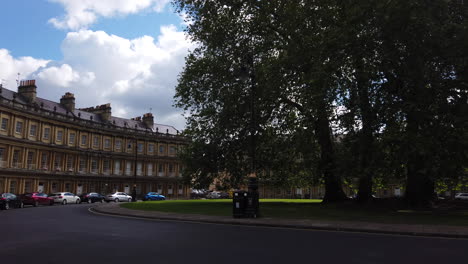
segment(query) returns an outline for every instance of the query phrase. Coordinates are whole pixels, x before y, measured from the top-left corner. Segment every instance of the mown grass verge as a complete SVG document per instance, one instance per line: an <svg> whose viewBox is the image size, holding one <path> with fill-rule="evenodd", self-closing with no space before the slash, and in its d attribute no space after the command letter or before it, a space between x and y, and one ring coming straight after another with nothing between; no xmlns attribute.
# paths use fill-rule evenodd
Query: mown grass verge
<svg viewBox="0 0 468 264"><path fill-rule="evenodd" d="M329 220L336 221L354 221L405 224L420 224L453 225L468 226L468 210L442 213L436 213L429 211L422 212L418 211L397 211L386 208L366 207L362 207L351 204L338 205L328 204L320 204L321 200L281 199L260 199L260 209L261 217L267 218L294 219ZM121 207L138 210L168 212L188 214L196 214L226 216L232 216L232 200L226 199L220 200L178 200L158 201L131 203L121 204Z"/></svg>

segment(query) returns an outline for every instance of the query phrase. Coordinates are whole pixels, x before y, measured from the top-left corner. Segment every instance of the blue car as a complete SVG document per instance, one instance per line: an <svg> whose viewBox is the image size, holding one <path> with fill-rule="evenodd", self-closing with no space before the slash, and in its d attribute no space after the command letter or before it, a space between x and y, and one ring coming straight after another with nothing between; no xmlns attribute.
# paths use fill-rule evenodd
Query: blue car
<svg viewBox="0 0 468 264"><path fill-rule="evenodd" d="M150 192L145 195L145 199L143 200L149 201L160 200L164 200L166 199L164 195L159 194L155 192Z"/></svg>

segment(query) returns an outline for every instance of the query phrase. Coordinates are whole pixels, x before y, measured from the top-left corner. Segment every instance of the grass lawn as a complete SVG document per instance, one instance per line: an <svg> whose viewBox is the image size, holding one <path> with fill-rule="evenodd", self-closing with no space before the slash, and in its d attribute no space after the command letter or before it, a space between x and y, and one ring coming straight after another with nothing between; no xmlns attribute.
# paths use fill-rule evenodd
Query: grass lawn
<svg viewBox="0 0 468 264"><path fill-rule="evenodd" d="M401 211L396 211L384 208L368 208L358 207L351 204L345 205L322 205L320 200L294 199L260 199L260 209L261 217L270 218L308 219L323 220L348 221L359 221L385 223L429 224L458 225L468 226L468 211L449 212L444 214L429 212ZM172 212L176 213L232 216L232 200L228 199L218 199L216 200L179 200L155 201L121 204L122 207L131 209L153 211Z"/></svg>

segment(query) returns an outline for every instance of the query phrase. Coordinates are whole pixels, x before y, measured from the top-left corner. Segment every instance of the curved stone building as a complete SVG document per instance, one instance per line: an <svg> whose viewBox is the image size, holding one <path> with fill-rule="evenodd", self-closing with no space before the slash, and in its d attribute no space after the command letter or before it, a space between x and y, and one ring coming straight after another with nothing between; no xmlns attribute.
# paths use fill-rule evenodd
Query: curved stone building
<svg viewBox="0 0 468 264"><path fill-rule="evenodd" d="M77 193L94 192L107 193L116 191L131 193L134 186L139 197L149 191L159 192L171 198L189 198L189 187L181 183L181 165L176 156L177 150L187 143L187 139L179 135L177 130L171 126L156 124L151 113L145 114L141 117L126 119L112 116L110 104L81 109L75 108L75 99L73 94L67 92L57 103L36 96L35 80L21 81L17 92L0 87L0 192L23 193L35 191L49 193L63 191Z"/></svg>

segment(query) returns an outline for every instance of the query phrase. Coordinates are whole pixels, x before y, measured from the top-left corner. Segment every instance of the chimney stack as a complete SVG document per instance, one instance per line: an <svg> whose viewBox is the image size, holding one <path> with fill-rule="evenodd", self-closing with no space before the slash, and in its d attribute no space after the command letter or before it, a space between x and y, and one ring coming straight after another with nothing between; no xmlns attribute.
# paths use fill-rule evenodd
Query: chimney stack
<svg viewBox="0 0 468 264"><path fill-rule="evenodd" d="M32 103L35 102L36 98L36 93L37 87L35 84L35 80L22 80L21 82L20 80L20 85L18 88L18 94L25 98L28 103Z"/></svg>
<svg viewBox="0 0 468 264"><path fill-rule="evenodd" d="M109 122L111 117L111 108L110 103L105 104L94 107L85 108L79 109L88 112L94 113L99 115L101 119L105 122Z"/></svg>
<svg viewBox="0 0 468 264"><path fill-rule="evenodd" d="M60 102L69 112L73 112L75 109L75 98L73 93L67 92L66 94L61 97Z"/></svg>
<svg viewBox="0 0 468 264"><path fill-rule="evenodd" d="M142 119L147 128L152 129L154 124L154 118L152 114L153 113L147 113L143 115L143 119Z"/></svg>

